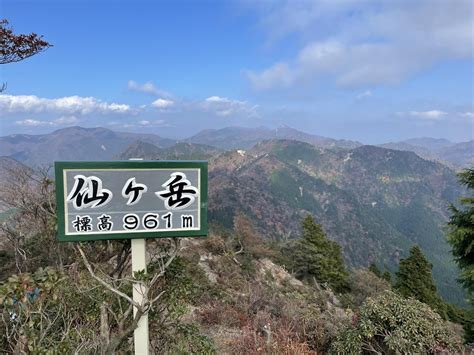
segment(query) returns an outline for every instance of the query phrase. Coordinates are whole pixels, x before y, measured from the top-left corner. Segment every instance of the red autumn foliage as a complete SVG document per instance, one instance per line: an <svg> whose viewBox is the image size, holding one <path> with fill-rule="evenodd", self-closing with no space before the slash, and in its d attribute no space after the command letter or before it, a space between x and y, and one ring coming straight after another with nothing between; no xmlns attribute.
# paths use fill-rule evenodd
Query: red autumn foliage
<svg viewBox="0 0 474 355"><path fill-rule="evenodd" d="M5 64L20 61L43 51L52 46L52 45L43 39L43 37L35 33L27 34L14 34L9 24L8 20L4 19L0 21L0 64Z"/></svg>

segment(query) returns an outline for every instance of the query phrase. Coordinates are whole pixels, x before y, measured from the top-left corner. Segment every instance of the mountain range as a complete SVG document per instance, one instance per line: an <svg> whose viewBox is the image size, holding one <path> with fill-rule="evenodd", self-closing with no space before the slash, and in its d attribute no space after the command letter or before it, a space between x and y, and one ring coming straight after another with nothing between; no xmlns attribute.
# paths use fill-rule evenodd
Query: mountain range
<svg viewBox="0 0 474 355"><path fill-rule="evenodd" d="M137 134L117 132L102 128L88 128L72 127L44 135L13 135L0 138L0 146L4 165L13 165L16 160L30 166L50 164L55 160L102 160L140 158L152 160L194 159L209 161L209 220L215 228L231 228L234 215L241 211L253 220L258 231L267 238L279 241L299 237L301 219L308 214L313 215L332 239L341 245L346 261L354 268L367 266L372 262L392 272L396 270L400 259L406 256L410 247L418 243L433 265L433 274L440 292L447 301L463 304L465 295L456 281L458 272L445 239L445 227L449 214L448 206L465 193L458 183L453 165L458 168L472 163L472 141L457 144L444 140L428 138L414 139L382 146L370 146L357 142L315 136L284 127L274 130L264 129L231 128L204 131L180 142L150 134ZM441 153L452 160L446 165L439 162Z"/></svg>
<svg viewBox="0 0 474 355"><path fill-rule="evenodd" d="M185 140L191 143L204 144L217 147L223 149L247 149L264 140L277 139L285 139L301 141L311 144L317 147L332 148L353 148L362 145L360 142L347 140L339 140L310 134L302 132L287 126L283 126L275 129L268 129L263 127L257 128L229 127L221 129L213 129L205 130Z"/></svg>
<svg viewBox="0 0 474 355"><path fill-rule="evenodd" d="M180 140L164 138L155 134L117 132L104 128L93 128L71 127L58 130L48 134L38 135L16 134L0 137L0 155L11 157L30 166L39 166L48 165L57 160L109 160L117 157L131 144L137 141L152 144L160 148L167 148L179 142L206 145L222 150L235 149L249 149L262 141L274 139L283 139L301 141L322 149L352 149L363 145L361 142L331 138L305 133L286 126L275 129L261 128L228 127L221 129L204 130L189 138ZM390 142L379 146L386 148L404 151L411 151L426 159L441 162L456 170L474 165L474 140L458 143L454 143L444 139L426 138L416 138L398 142Z"/></svg>
<svg viewBox="0 0 474 355"><path fill-rule="evenodd" d="M3 137L0 138L0 151L2 156L8 156L28 165L33 166L41 166L48 165L57 160L108 160L123 152L126 147L137 140L151 143L159 147L171 146L177 142L171 139L163 138L153 134L144 134L117 132L104 128L92 128L70 127L55 131L49 134L37 135L16 134Z"/></svg>

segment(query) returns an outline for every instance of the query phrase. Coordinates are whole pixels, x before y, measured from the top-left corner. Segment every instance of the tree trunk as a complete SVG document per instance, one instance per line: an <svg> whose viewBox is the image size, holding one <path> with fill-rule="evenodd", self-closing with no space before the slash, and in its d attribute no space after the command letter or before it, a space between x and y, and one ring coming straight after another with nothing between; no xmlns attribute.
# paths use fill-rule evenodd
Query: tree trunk
<svg viewBox="0 0 474 355"><path fill-rule="evenodd" d="M110 341L105 351L105 354L115 354L117 349L122 343L125 340L132 334L137 327L140 319L144 313L140 308L138 310L130 326L124 330L117 333L110 337Z"/></svg>
<svg viewBox="0 0 474 355"><path fill-rule="evenodd" d="M109 346L110 340L110 332L108 318L108 313L107 309L106 304L107 303L103 302L100 309L100 329L101 349L101 353L102 355L106 355L107 354L107 350Z"/></svg>

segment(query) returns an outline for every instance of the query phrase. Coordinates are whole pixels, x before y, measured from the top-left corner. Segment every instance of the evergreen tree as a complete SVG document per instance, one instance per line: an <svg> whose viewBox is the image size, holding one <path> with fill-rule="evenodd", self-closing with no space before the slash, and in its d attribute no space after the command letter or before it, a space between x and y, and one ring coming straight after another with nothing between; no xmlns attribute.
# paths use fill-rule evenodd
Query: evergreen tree
<svg viewBox="0 0 474 355"><path fill-rule="evenodd" d="M464 287L467 289L471 296L474 292L474 197L463 197L460 201L463 208L459 209L454 206L451 206L452 215L449 222L450 231L448 236L448 240L451 245L453 255L461 270L460 280ZM466 186L469 190L473 191L474 187L474 169L467 169L458 175L461 183Z"/></svg>
<svg viewBox="0 0 474 355"><path fill-rule="evenodd" d="M415 246L410 249L410 253L409 257L400 261L399 270L396 274L397 280L396 278L395 288L400 294L406 297L412 297L428 305L439 313L444 318L446 318L446 306L445 304L437 293L437 289L432 277L432 264L427 260L418 246Z"/></svg>
<svg viewBox="0 0 474 355"><path fill-rule="evenodd" d="M314 278L320 283L327 283L334 290L340 292L348 291L348 273L345 267L343 260L340 246L335 242L328 239L323 230L321 225L317 224L311 216L307 216L302 222L303 235L298 240L294 248L292 248L290 257L293 262L293 268L298 278L310 281Z"/></svg>
<svg viewBox="0 0 474 355"><path fill-rule="evenodd" d="M452 205L451 208L452 214L448 224L450 229L448 236L448 241L451 245L453 255L461 270L461 275L459 280L469 293L471 302L474 303L473 293L474 295L474 197L465 197L460 200L461 207L459 209ZM470 310L465 313L464 329L465 333L465 340L470 343L474 342L474 310ZM472 192L474 189L474 169L467 169L458 175L460 183L465 186Z"/></svg>

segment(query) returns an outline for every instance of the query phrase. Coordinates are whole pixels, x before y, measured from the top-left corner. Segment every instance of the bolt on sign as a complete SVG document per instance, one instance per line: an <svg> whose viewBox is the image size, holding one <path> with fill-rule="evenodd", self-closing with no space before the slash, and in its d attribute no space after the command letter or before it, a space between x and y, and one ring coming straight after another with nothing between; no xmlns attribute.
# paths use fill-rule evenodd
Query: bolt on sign
<svg viewBox="0 0 474 355"><path fill-rule="evenodd" d="M120 161L116 162L55 162L58 229L58 241L78 241L118 239L207 236L207 162L197 161Z"/></svg>

